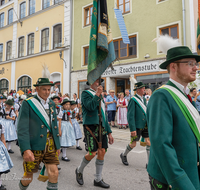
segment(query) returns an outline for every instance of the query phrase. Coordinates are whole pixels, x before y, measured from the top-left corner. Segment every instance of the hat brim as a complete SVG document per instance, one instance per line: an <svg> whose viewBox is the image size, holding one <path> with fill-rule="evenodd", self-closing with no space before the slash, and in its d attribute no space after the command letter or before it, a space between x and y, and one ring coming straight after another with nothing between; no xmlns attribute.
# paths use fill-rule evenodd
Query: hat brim
<svg viewBox="0 0 200 190"><path fill-rule="evenodd" d="M13 103L7 103L5 102L6 105L13 106L14 105L14 101Z"/></svg>
<svg viewBox="0 0 200 190"><path fill-rule="evenodd" d="M53 100L57 98L59 101L60 99L60 97L52 97L51 99Z"/></svg>
<svg viewBox="0 0 200 190"><path fill-rule="evenodd" d="M67 101L61 103L62 106L67 103L70 102L68 103L72 102L70 101L71 100ZM70 105L71 105L71 104L70 103Z"/></svg>
<svg viewBox="0 0 200 190"><path fill-rule="evenodd" d="M52 83L44 83L40 84L36 84L32 85L35 87L40 86L54 86L54 84Z"/></svg>
<svg viewBox="0 0 200 190"><path fill-rule="evenodd" d="M189 58L195 58L198 63L200 60L200 56L196 55L180 55L182 56L177 56L162 63L159 67L162 69L167 69L167 66L171 63L182 59Z"/></svg>
<svg viewBox="0 0 200 190"><path fill-rule="evenodd" d="M86 85L90 86L91 84L90 85L88 81L87 80ZM101 79L101 83L105 82L104 81L104 79Z"/></svg>
<svg viewBox="0 0 200 190"><path fill-rule="evenodd" d="M136 90L141 88L146 87L146 85L142 85L142 86L136 88L132 91L136 91Z"/></svg>

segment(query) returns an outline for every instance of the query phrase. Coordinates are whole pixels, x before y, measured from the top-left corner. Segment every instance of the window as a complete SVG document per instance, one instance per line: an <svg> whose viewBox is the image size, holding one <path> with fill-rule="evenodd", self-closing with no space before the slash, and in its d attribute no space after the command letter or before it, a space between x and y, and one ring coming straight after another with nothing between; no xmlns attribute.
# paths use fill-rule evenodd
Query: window
<svg viewBox="0 0 200 190"><path fill-rule="evenodd" d="M84 16L84 26L90 25L92 20L92 17L93 5L90 6L85 8L84 11L85 11Z"/></svg>
<svg viewBox="0 0 200 190"><path fill-rule="evenodd" d="M48 8L50 5L50 0L43 0L43 9Z"/></svg>
<svg viewBox="0 0 200 190"><path fill-rule="evenodd" d="M0 15L0 28L4 26L4 13L3 13L1 14Z"/></svg>
<svg viewBox="0 0 200 190"><path fill-rule="evenodd" d="M62 46L62 26L63 25L59 24L55 26L54 25L53 32L53 48L54 50L57 46L58 47Z"/></svg>
<svg viewBox="0 0 200 190"><path fill-rule="evenodd" d="M2 62L3 58L3 44L0 44L0 62Z"/></svg>
<svg viewBox="0 0 200 190"><path fill-rule="evenodd" d="M8 60L12 59L12 41L8 41L10 42L7 42L7 46L6 55L6 60Z"/></svg>
<svg viewBox="0 0 200 190"><path fill-rule="evenodd" d="M9 88L9 84L8 80L4 79L0 80L0 94L4 95L3 94L6 90L8 93Z"/></svg>
<svg viewBox="0 0 200 190"><path fill-rule="evenodd" d="M12 23L13 21L13 9L10 9L8 12L8 25Z"/></svg>
<svg viewBox="0 0 200 190"><path fill-rule="evenodd" d="M21 77L18 81L17 91L21 90L25 93L27 93L27 89L31 89L31 78L27 76L22 76L24 77Z"/></svg>
<svg viewBox="0 0 200 190"><path fill-rule="evenodd" d="M129 37L130 41L130 44L124 44L122 39L115 40L114 43L115 52L116 58L122 59L125 58L135 58L137 55L137 42L136 35Z"/></svg>
<svg viewBox="0 0 200 190"><path fill-rule="evenodd" d="M0 0L0 5L1 5L5 4L5 0Z"/></svg>
<svg viewBox="0 0 200 190"><path fill-rule="evenodd" d="M42 35L41 40L42 38L41 45L41 51L45 51L49 50L49 29L44 29L43 31L42 29L42 33L41 37Z"/></svg>
<svg viewBox="0 0 200 190"><path fill-rule="evenodd" d="M33 34L29 34L28 37L28 55L34 54L34 34L32 33Z"/></svg>
<svg viewBox="0 0 200 190"><path fill-rule="evenodd" d="M26 15L26 2L24 2L20 4L20 19L24 18Z"/></svg>
<svg viewBox="0 0 200 190"><path fill-rule="evenodd" d="M54 4L59 4L57 3L62 2L62 0L54 0Z"/></svg>
<svg viewBox="0 0 200 190"><path fill-rule="evenodd" d="M167 34L175 39L178 39L179 37L178 24L174 25L166 27L160 29L160 34L164 34L163 35Z"/></svg>
<svg viewBox="0 0 200 190"><path fill-rule="evenodd" d="M35 0L29 0L29 15L30 15L35 13Z"/></svg>
<svg viewBox="0 0 200 190"><path fill-rule="evenodd" d="M84 47L84 65L88 65L88 59L89 47Z"/></svg>
<svg viewBox="0 0 200 190"><path fill-rule="evenodd" d="M22 38L19 38L19 42L18 51L18 57L23 57L24 55L24 37L20 37Z"/></svg>
<svg viewBox="0 0 200 190"><path fill-rule="evenodd" d="M118 8L122 11L123 14L126 13L130 12L130 0L117 0L117 4Z"/></svg>

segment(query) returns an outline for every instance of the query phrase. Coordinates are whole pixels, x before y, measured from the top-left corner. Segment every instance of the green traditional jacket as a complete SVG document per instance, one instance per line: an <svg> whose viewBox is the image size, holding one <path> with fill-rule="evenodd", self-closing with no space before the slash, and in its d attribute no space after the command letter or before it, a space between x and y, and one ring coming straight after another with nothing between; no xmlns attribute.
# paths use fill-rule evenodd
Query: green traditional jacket
<svg viewBox="0 0 200 190"><path fill-rule="evenodd" d="M179 107L173 98L167 90L161 88L155 91L151 97L147 107L147 119L149 135L151 144L149 164L147 170L149 175L161 182L166 184L171 185L173 190L200 190L199 166L199 158L200 158L198 141ZM187 97L183 92L170 81L167 84L174 87Z"/></svg>
<svg viewBox="0 0 200 190"><path fill-rule="evenodd" d="M129 127L131 132L134 131L136 131L136 128L141 129L143 129L146 125L146 116L139 105L131 98L128 104L127 120L128 120ZM144 105L146 106L146 100L143 96ZM142 101L140 97L136 95L134 95Z"/></svg>
<svg viewBox="0 0 200 190"><path fill-rule="evenodd" d="M99 110L99 103L101 100L101 98L95 95L96 96L89 94L86 90L82 92L81 97L82 110L83 118L83 125L90 125L99 124L99 114L98 116ZM107 132L107 134L112 133L111 128L110 130L110 125L108 123L107 116L105 113L106 121L104 122L102 122L102 126L104 127Z"/></svg>
<svg viewBox="0 0 200 190"><path fill-rule="evenodd" d="M28 102L24 100L21 107L19 114L18 120L17 131L19 145L22 155L25 150L45 150L46 144L47 133L47 129L42 121L39 117L33 110L30 106ZM51 126L53 137L55 143L56 149L60 149L59 135L57 123L57 119L55 107L55 103L50 99L49 100L49 108L53 110L52 114L53 118L51 118L51 110L49 113L50 120L51 122ZM40 103L40 101L37 96L33 97L36 98Z"/></svg>

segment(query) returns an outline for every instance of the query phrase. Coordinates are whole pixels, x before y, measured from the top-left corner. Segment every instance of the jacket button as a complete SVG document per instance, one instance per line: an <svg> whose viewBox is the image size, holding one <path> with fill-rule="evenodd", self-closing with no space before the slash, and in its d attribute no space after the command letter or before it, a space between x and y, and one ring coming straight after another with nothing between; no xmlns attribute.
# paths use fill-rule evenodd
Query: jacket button
<svg viewBox="0 0 200 190"><path fill-rule="evenodd" d="M59 137L59 134L57 134L57 137Z"/></svg>
<svg viewBox="0 0 200 190"><path fill-rule="evenodd" d="M51 119L54 121L55 119L56 118Z"/></svg>
<svg viewBox="0 0 200 190"><path fill-rule="evenodd" d="M53 127L56 129L57 129L57 126Z"/></svg>
<svg viewBox="0 0 200 190"><path fill-rule="evenodd" d="M143 120L144 120L144 119L143 118Z"/></svg>
<svg viewBox="0 0 200 190"><path fill-rule="evenodd" d="M199 162L197 162L197 166L199 166Z"/></svg>
<svg viewBox="0 0 200 190"><path fill-rule="evenodd" d="M200 148L200 143L198 143L198 144Z"/></svg>
<svg viewBox="0 0 200 190"><path fill-rule="evenodd" d="M170 188L172 189L172 186L170 184L169 187Z"/></svg>
<svg viewBox="0 0 200 190"><path fill-rule="evenodd" d="M40 136L42 139L44 135L42 134Z"/></svg>
<svg viewBox="0 0 200 190"><path fill-rule="evenodd" d="M41 128L45 127L43 126L45 125L41 125Z"/></svg>

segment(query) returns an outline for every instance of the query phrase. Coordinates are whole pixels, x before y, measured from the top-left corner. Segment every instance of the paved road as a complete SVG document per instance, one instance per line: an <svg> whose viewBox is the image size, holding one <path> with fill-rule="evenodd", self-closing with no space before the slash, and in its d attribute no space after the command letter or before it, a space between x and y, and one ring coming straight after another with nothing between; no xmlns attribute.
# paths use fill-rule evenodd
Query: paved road
<svg viewBox="0 0 200 190"><path fill-rule="evenodd" d="M105 158L105 166L103 171L103 175L104 181L111 185L111 190L149 190L148 177L145 167L147 158L145 148L140 146L138 143L137 147L128 155L129 166L124 166L121 162L119 155L125 148L129 140L130 135L129 130L121 130L114 128L113 133L115 140L114 144L109 146L109 148ZM86 154L85 150L80 151L70 147L67 151L67 156L72 160L69 162L65 162L61 160L61 154L60 157L60 165L62 169L59 175L59 190L92 190L101 189L93 186L93 182L95 170L95 159L85 168L84 173L84 181L85 183L81 188L77 183L75 179L75 169L79 164L82 158ZM3 184L6 185L7 190L19 190L18 186L19 180L23 175L22 162L22 158L20 155L19 149L13 142L12 148L15 152L11 156L14 166L9 174L1 176L4 179ZM40 182L37 179L39 173L35 173L33 181L28 189L31 190L46 190L46 183ZM80 146L84 147L83 142L80 142Z"/></svg>

